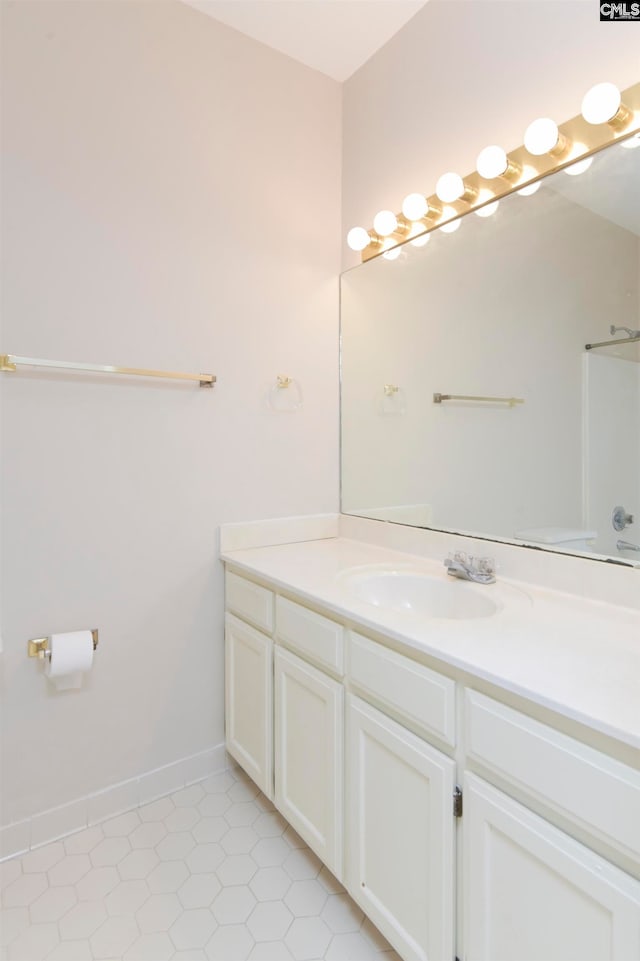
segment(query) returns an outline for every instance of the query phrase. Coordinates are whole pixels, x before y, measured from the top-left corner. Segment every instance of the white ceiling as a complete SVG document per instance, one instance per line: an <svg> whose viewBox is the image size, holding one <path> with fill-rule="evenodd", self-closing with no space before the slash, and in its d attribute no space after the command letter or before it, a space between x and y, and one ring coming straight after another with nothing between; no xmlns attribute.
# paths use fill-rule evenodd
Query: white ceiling
<svg viewBox="0 0 640 961"><path fill-rule="evenodd" d="M341 82L347 79L414 16L428 0L183 0L189 5L219 21Z"/></svg>

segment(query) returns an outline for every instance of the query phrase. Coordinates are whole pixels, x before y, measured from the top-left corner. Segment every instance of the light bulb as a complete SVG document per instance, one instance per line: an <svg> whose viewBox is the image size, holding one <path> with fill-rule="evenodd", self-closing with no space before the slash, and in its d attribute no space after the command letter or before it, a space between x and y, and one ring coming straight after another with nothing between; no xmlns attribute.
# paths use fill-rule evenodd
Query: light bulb
<svg viewBox="0 0 640 961"><path fill-rule="evenodd" d="M404 198L402 205L402 214L410 221L416 221L425 217L429 209L427 199L421 194L417 193L413 193Z"/></svg>
<svg viewBox="0 0 640 961"><path fill-rule="evenodd" d="M531 123L526 129L524 137L524 144L528 152L535 156L540 156L558 149L560 145L560 136L558 128L554 121L548 118L539 118Z"/></svg>
<svg viewBox="0 0 640 961"><path fill-rule="evenodd" d="M582 102L582 116L589 124L596 125L610 122L615 118L621 106L621 96L617 87L611 83L606 82L597 84L588 91Z"/></svg>
<svg viewBox="0 0 640 961"><path fill-rule="evenodd" d="M500 147L496 145L492 145L483 149L477 157L476 168L479 174L486 179L493 179L504 175L508 169L509 163L506 152Z"/></svg>
<svg viewBox="0 0 640 961"><path fill-rule="evenodd" d="M496 200L492 203L487 204L484 206L476 210L475 212L477 216L485 218L490 216L497 211L500 202Z"/></svg>
<svg viewBox="0 0 640 961"><path fill-rule="evenodd" d="M382 255L384 259L392 261L398 258L402 252L402 246L396 246L384 252Z"/></svg>
<svg viewBox="0 0 640 961"><path fill-rule="evenodd" d="M414 239L410 242L412 246L417 247L424 247L429 241L431 236L430 233L424 233Z"/></svg>
<svg viewBox="0 0 640 961"><path fill-rule="evenodd" d="M632 136L620 142L620 146L626 149L634 149L640 146L640 133L637 133Z"/></svg>
<svg viewBox="0 0 640 961"><path fill-rule="evenodd" d="M387 236L391 234L397 229L398 225L397 219L391 210L383 210L378 212L374 218L373 225L375 231L381 236Z"/></svg>
<svg viewBox="0 0 640 961"><path fill-rule="evenodd" d="M457 173L449 172L442 175L439 179L436 186L436 193L439 199L446 203L450 203L455 201L462 197L465 191L464 183L461 177Z"/></svg>
<svg viewBox="0 0 640 961"><path fill-rule="evenodd" d="M439 229L446 233L452 233L456 231L460 226L461 222L461 218L459 218L445 224L441 227Z"/></svg>
<svg viewBox="0 0 640 961"><path fill-rule="evenodd" d="M363 250L368 246L371 241L371 237L366 229L362 227L354 227L348 232L347 239L347 243L351 250L358 251L358 252Z"/></svg>
<svg viewBox="0 0 640 961"><path fill-rule="evenodd" d="M574 176L580 175L590 167L593 161L592 156L585 159L574 163L564 169L564 172L569 175Z"/></svg>
<svg viewBox="0 0 640 961"><path fill-rule="evenodd" d="M541 185L541 181L538 181L517 190L517 193L523 196L530 196L537 192Z"/></svg>

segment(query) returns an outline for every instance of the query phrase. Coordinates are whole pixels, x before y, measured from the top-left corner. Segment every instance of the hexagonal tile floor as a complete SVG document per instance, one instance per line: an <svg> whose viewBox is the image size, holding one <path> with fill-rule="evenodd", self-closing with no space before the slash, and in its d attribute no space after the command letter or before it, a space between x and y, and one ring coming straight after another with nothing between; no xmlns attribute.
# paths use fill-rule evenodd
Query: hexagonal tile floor
<svg viewBox="0 0 640 961"><path fill-rule="evenodd" d="M247 958L277 961L401 961L340 885L241 770L234 768L165 798L0 864L2 957L9 961L179 961L234 961Z"/></svg>

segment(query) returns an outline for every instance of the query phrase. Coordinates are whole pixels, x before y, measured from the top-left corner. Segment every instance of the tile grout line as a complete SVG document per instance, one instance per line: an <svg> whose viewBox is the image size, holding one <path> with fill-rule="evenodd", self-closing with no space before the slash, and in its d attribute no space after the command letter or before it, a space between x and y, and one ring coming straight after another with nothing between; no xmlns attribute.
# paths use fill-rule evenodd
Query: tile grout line
<svg viewBox="0 0 640 961"><path fill-rule="evenodd" d="M28 926L8 939L7 961L39 961L45 957L60 958L71 941L78 941L87 961L104 957L111 944L106 939L129 932L118 958L110 952L111 961L134 961L145 947L154 946L154 961L166 961L182 953L189 938L201 940L197 952L205 950L211 961L229 958L228 938L244 938L242 951L236 942L238 956L273 957L268 945L279 946L283 957L357 957L350 950L357 943L363 960L385 955L386 961L397 957L380 935L378 944L364 931L365 915L281 815L236 766L103 822L104 827L123 819L115 834L96 824L65 839L37 849L23 856L6 890L36 874L44 875L48 885L43 891L38 881L30 899L24 893L14 903L27 906ZM49 891L72 886L77 901L48 922L34 922L32 906ZM81 901L79 887L94 872L111 870L114 876L101 897ZM27 953L29 936L44 936L47 926L57 932L57 941L42 951ZM60 868L52 885L50 873L69 858L85 857L85 872L67 877ZM280 898L272 898L273 890L256 888L259 872L273 884L272 871L282 874ZM208 820L220 822L211 836L218 840L199 842L196 832L199 823ZM156 888L147 882L155 870L164 866L174 881ZM143 901L113 902L116 892L130 894L136 882L144 895ZM142 854L139 878L122 869L126 858ZM199 878L206 888L186 907L185 894L188 884L197 888ZM164 921L153 920L153 908L171 903L176 902ZM216 863L193 859L194 853L208 845ZM85 912L85 929L73 929L73 922ZM331 914L330 907L345 903L346 913ZM91 911L103 913L97 924L90 925ZM151 919L141 923L147 905ZM135 846L136 832L146 846ZM24 871L26 858L36 870ZM307 940L315 930L318 945ZM156 956L159 944L163 945L162 958Z"/></svg>

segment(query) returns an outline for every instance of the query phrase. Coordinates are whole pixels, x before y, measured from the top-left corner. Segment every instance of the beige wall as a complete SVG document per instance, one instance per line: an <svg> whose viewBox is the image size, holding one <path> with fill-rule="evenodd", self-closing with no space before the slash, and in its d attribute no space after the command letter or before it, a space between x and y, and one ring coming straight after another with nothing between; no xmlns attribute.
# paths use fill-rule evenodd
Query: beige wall
<svg viewBox="0 0 640 961"><path fill-rule="evenodd" d="M340 242L340 86L176 2L4 1L3 13L3 193L4 265L2 350L26 355L213 372L220 378L214 393L173 385L39 373L2 377L3 543L3 824L216 744L222 739L222 577L215 550L216 527L223 521L333 510L337 505L337 278ZM343 225L370 224L377 208L398 205L409 190L431 190L443 169L470 170L477 151L491 140L516 145L528 120L547 111L562 120L576 112L584 89L606 76L624 86L638 79L637 29L598 23L596 2L432 1L344 87ZM25 654L25 639L49 631L96 625L101 629L101 646L90 682L81 692L55 696ZM298 378L306 406L296 415L272 415L264 405L264 393L278 372Z"/></svg>
<svg viewBox="0 0 640 961"><path fill-rule="evenodd" d="M219 743L223 738L222 574L215 545L220 522L337 509L337 281L340 241L340 85L176 2L3 2L3 231L2 350L28 356L215 373L219 382L213 392L176 384L36 372L2 376L3 560L3 800L1 823L6 824ZM81 691L55 695L26 653L26 638L54 631L98 626L102 639L91 678ZM295 416L269 412L263 396L279 372L298 378L306 404Z"/></svg>
<svg viewBox="0 0 640 961"><path fill-rule="evenodd" d="M500 143L508 150L522 144L525 126L538 116L550 116L561 122L579 113L582 97L589 87L602 80L611 80L623 88L637 82L640 74L640 51L637 25L600 23L597 0L430 0L421 11L344 85L343 116L343 241L349 227L359 224L369 228L377 211L388 208L399 212L404 195L416 191L433 194L438 176L449 169L464 175L474 170L477 153L489 143ZM344 267L359 263L359 256L348 250L344 242Z"/></svg>

